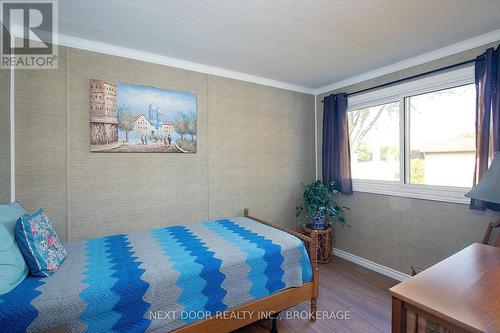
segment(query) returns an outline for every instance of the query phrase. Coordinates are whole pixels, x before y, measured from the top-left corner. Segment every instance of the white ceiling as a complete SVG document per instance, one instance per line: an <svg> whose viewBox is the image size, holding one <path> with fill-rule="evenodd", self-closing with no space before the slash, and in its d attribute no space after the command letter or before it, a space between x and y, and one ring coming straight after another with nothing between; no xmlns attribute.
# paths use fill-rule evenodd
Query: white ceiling
<svg viewBox="0 0 500 333"><path fill-rule="evenodd" d="M471 38L500 28L500 0L65 0L59 2L59 30L61 34L115 45L254 75L311 88L317 88Z"/></svg>

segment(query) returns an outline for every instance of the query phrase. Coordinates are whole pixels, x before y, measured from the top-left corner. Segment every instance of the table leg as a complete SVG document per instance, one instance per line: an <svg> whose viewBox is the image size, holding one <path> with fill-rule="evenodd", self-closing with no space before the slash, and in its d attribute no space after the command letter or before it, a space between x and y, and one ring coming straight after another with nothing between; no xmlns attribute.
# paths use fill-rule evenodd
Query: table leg
<svg viewBox="0 0 500 333"><path fill-rule="evenodd" d="M392 296L392 333L407 333L407 311L404 306L404 302Z"/></svg>

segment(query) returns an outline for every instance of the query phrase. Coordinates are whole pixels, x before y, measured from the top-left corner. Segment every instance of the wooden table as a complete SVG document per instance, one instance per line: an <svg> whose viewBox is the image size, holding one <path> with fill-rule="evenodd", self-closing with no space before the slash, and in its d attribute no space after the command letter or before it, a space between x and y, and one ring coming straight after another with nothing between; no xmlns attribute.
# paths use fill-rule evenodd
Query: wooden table
<svg viewBox="0 0 500 333"><path fill-rule="evenodd" d="M392 297L392 332L407 332L407 310L439 324L443 327L450 329L454 332L500 332L500 248L481 244L474 244L424 271L390 289Z"/></svg>

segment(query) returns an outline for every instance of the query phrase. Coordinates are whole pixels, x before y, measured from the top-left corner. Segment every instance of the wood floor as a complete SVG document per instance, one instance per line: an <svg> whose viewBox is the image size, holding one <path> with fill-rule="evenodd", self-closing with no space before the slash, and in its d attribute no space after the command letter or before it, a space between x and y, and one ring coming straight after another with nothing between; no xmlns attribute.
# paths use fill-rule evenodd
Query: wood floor
<svg viewBox="0 0 500 333"><path fill-rule="evenodd" d="M326 332L345 333L373 333L382 332L386 333L391 331L391 298L387 290L398 282L374 272L336 257L330 264L320 265L320 287L318 303L318 311L326 311L323 316L314 323L306 319L286 319L287 314L282 312L277 323L278 333ZM238 330L237 333L258 333L269 332L271 325L271 320L264 320ZM308 301L288 310L288 318L294 316L299 317L310 309ZM348 319L333 319L343 314L351 317Z"/></svg>

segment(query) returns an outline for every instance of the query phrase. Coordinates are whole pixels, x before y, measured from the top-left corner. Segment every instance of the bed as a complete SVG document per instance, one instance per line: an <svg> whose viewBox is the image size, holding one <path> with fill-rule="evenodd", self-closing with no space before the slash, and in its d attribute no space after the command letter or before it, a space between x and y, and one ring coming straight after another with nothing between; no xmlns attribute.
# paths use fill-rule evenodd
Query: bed
<svg viewBox="0 0 500 333"><path fill-rule="evenodd" d="M202 331L227 332L236 329L307 300L311 299L311 319L315 321L318 275L316 258L317 240L284 229L249 215L246 208L242 217L174 226L147 231L65 243L68 256L56 274L46 278L29 276L15 289L0 297L0 327L7 332L43 332L59 328L71 332L198 332Z"/></svg>

